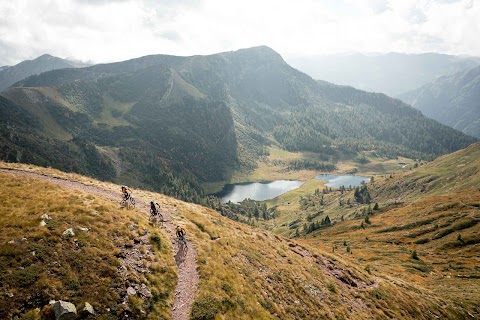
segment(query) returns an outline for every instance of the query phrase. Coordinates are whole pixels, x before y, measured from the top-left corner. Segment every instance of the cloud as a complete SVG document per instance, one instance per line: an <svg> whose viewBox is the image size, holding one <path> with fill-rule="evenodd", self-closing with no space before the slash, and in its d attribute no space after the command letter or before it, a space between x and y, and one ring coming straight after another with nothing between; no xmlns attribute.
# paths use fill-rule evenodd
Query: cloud
<svg viewBox="0 0 480 320"><path fill-rule="evenodd" d="M478 0L367 0L363 1L349 0L261 0L145 0L141 1L127 0L36 0L35 2L19 1L0 1L0 65L11 64L47 53L62 57L73 57L85 61L102 62L117 61L144 55L160 53L183 55L206 54L265 44L285 55L302 54L320 54L357 51L364 52L384 52L393 51L412 52L439 51L448 53L480 55L480 43L477 38L480 33L480 6Z"/></svg>

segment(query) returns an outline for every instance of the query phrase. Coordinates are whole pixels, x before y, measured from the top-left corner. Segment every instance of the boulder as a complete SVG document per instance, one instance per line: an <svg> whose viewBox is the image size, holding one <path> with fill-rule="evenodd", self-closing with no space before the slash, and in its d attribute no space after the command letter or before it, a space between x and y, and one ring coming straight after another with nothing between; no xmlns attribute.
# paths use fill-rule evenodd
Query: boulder
<svg viewBox="0 0 480 320"><path fill-rule="evenodd" d="M46 224L45 220L41 220L40 225L40 226L44 227L42 226L46 226Z"/></svg>
<svg viewBox="0 0 480 320"><path fill-rule="evenodd" d="M51 220L52 218L47 214L43 214L41 217L42 220Z"/></svg>
<svg viewBox="0 0 480 320"><path fill-rule="evenodd" d="M84 232L89 232L89 228L83 227L79 227L78 229Z"/></svg>
<svg viewBox="0 0 480 320"><path fill-rule="evenodd" d="M87 316L91 315L95 315L95 313L93 307L90 303L86 302L85 301L85 305L81 312L82 316L86 317Z"/></svg>
<svg viewBox="0 0 480 320"><path fill-rule="evenodd" d="M54 310L55 318L57 320L72 320L76 318L77 316L77 312L75 307L72 303L64 301L56 301L53 306Z"/></svg>
<svg viewBox="0 0 480 320"><path fill-rule="evenodd" d="M127 295L136 295L136 290L132 287L131 286L127 288Z"/></svg>
<svg viewBox="0 0 480 320"><path fill-rule="evenodd" d="M75 234L72 228L69 228L65 230L62 234L63 236L67 237L71 237L75 236Z"/></svg>

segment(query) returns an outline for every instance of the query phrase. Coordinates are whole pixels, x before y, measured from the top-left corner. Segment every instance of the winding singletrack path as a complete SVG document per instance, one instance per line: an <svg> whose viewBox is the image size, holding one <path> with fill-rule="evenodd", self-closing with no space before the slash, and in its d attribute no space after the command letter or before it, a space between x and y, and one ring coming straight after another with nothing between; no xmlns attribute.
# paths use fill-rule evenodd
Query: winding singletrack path
<svg viewBox="0 0 480 320"><path fill-rule="evenodd" d="M175 226L172 222L170 211L165 209L161 211L165 219L164 224L165 228L161 231L166 232L174 245L174 256L178 271L178 277L172 310L172 320L188 320L195 296L198 290L199 276L197 268L196 252L190 241L186 251L176 243ZM22 176L46 181L60 185L69 188L83 191L97 195L114 201L118 204L120 197L120 192L115 192L111 190L95 186L89 186L79 182L50 176L18 169L0 168L0 172L8 173L17 176ZM135 196L137 209L144 210L145 214L149 212L149 200Z"/></svg>

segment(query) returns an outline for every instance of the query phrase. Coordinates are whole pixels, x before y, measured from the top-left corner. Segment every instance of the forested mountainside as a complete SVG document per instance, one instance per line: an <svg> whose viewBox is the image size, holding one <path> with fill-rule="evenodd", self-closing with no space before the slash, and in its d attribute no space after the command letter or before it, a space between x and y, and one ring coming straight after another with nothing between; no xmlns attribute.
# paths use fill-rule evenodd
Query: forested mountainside
<svg viewBox="0 0 480 320"><path fill-rule="evenodd" d="M426 159L453 151L472 143L475 139L424 117L418 111L396 99L317 81L288 65L279 54L266 46L204 56L180 57L160 55L148 56L123 62L73 69L60 69L29 77L2 93L2 145L1 158L8 161L31 162L96 176L100 178L155 189L186 200L202 197L200 182L227 181L234 170L247 170L255 166L256 159L264 154L267 146L274 145L290 150L316 151L321 159L334 161L341 156L354 156L361 150L374 150L380 155L391 157L402 156Z"/></svg>
<svg viewBox="0 0 480 320"><path fill-rule="evenodd" d="M30 76L57 69L70 68L85 66L85 64L80 63L63 59L46 54L35 59L23 61L13 66L0 67L0 91L4 90L14 83Z"/></svg>
<svg viewBox="0 0 480 320"><path fill-rule="evenodd" d="M480 138L480 67L476 67L468 70L451 75L441 77L430 83L422 87L399 96L399 98L415 107L427 116L451 127L470 135Z"/></svg>

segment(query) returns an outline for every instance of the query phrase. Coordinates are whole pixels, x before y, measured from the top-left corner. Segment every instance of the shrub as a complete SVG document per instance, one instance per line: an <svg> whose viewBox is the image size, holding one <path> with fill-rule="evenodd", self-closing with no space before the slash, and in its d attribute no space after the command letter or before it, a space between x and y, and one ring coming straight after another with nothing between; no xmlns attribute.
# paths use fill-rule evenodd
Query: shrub
<svg viewBox="0 0 480 320"><path fill-rule="evenodd" d="M155 246L158 250L161 250L162 246L162 241L160 236L156 233L154 233L150 238L151 241Z"/></svg>
<svg viewBox="0 0 480 320"><path fill-rule="evenodd" d="M40 276L42 270L39 266L34 265L21 270L17 270L15 273L15 281L17 285L21 287L25 287L29 286L37 281Z"/></svg>
<svg viewBox="0 0 480 320"><path fill-rule="evenodd" d="M413 250L411 254L411 258L415 260L420 260L416 251L417 250Z"/></svg>
<svg viewBox="0 0 480 320"><path fill-rule="evenodd" d="M329 282L327 285L328 290L333 293L337 293L338 292L336 287L334 283L333 282Z"/></svg>
<svg viewBox="0 0 480 320"><path fill-rule="evenodd" d="M206 296L196 299L192 307L191 315L191 319L196 320L207 320L214 319L220 308L220 304L217 299L211 296Z"/></svg>
<svg viewBox="0 0 480 320"><path fill-rule="evenodd" d="M371 274L371 268L370 264L367 264L364 269L366 271L370 274Z"/></svg>

